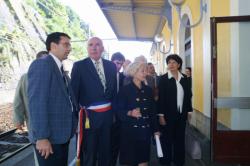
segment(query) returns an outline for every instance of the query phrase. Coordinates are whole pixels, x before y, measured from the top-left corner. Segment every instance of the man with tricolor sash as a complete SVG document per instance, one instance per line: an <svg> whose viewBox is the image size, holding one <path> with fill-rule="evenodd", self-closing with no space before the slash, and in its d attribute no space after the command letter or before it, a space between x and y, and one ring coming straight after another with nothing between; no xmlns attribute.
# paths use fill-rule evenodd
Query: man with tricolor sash
<svg viewBox="0 0 250 166"><path fill-rule="evenodd" d="M92 37L94 38L89 39L87 47L89 57L75 63L73 67L71 76L72 80L71 82L76 99L79 104L80 108L79 115L79 123L78 130L79 128L78 139L78 146L77 156L82 166L95 166L98 162L98 166L109 166L111 157L110 140L110 132L113 119L113 114L111 109L111 103L116 93L117 82L116 81L116 69L115 65L111 62L100 57L104 49L103 45L102 40L97 37Z"/></svg>

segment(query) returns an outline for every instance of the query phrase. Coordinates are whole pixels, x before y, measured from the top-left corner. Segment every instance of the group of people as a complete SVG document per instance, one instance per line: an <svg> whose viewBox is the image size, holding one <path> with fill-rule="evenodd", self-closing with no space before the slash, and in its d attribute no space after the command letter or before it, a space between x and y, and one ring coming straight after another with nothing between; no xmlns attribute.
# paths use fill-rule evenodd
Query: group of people
<svg viewBox="0 0 250 166"><path fill-rule="evenodd" d="M35 157L39 166L59 165L64 166L68 165L68 152L70 139L76 134L78 135L77 146L77 154L80 159L80 165L89 166L115 166L119 157L119 161L121 165L142 166L147 166L150 159L150 155L151 141L153 136L160 136L163 150L163 158L160 158L160 164L168 166L172 162L177 166L183 166L185 161L185 126L188 115L192 110L191 100L192 96L191 87L186 75L181 73L182 63L182 59L176 54L169 55L166 60L168 68L168 72L160 77L156 73L152 63L147 63L146 59L142 56L135 58L134 62L127 65L127 62L122 54L118 52L112 55L111 61L102 58L102 54L104 50L103 43L101 39L97 37L90 38L87 43L87 47L88 57L84 59L74 63L71 74L71 79L65 72L62 63L68 56L71 50L70 36L64 33L59 32L55 32L48 35L46 42L46 46L47 52L43 52L42 56L33 61L24 79L25 85L20 82L17 89L14 103L15 119L18 128L22 128L23 122L18 114L19 110L27 110L29 119L29 138L34 147ZM25 108L20 107L21 103L25 103ZM123 72L119 72L123 65Z"/></svg>

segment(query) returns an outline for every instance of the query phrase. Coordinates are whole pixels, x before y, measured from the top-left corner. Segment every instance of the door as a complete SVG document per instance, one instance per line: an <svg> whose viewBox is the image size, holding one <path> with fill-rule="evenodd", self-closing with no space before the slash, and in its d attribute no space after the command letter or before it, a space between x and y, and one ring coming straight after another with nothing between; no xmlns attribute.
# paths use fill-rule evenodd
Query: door
<svg viewBox="0 0 250 166"><path fill-rule="evenodd" d="M212 151L212 158L214 161L226 163L246 164L250 164L250 16L234 16L230 17L217 17L211 18L211 30L212 76L212 93L211 98L212 108L211 115L212 119L211 121L212 131L211 135Z"/></svg>

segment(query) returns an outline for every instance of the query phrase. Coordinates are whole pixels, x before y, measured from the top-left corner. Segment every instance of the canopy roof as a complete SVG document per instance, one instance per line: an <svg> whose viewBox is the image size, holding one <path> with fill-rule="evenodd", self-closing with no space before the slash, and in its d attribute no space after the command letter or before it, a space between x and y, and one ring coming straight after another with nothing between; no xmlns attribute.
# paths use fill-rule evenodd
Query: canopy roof
<svg viewBox="0 0 250 166"><path fill-rule="evenodd" d="M168 20L168 25L171 29L172 16L171 15L171 7L168 2L168 0L97 0L97 2L111 26L118 39L121 40L152 41L154 40L154 36L162 31L162 29Z"/></svg>

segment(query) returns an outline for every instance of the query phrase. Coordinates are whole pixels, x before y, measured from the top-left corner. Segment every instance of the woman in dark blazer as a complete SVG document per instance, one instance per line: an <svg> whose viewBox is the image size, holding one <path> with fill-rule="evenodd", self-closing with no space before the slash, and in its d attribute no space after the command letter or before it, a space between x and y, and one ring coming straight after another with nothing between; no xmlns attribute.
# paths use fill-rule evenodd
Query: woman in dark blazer
<svg viewBox="0 0 250 166"><path fill-rule="evenodd" d="M171 165L172 160L176 166L183 166L185 162L185 130L187 117L189 112L192 112L192 102L191 104L192 93L186 76L180 72L182 65L182 59L176 54L172 54L167 57L166 61L168 68L168 72L162 76L161 76L159 84L159 94L158 109L159 121L162 132L161 140L162 144L163 152L164 157L160 159L161 164L166 165Z"/></svg>
<svg viewBox="0 0 250 166"><path fill-rule="evenodd" d="M156 116L154 101L153 96L152 89L144 84L144 81L146 77L146 63L140 62L134 62L126 69L125 74L131 76L132 80L128 85L123 86L119 92L114 105L115 109L121 121L121 131L120 152L120 156L119 160L121 165L129 165L133 166L137 165L142 166L147 166L150 158L150 148L151 134L159 135Z"/></svg>

